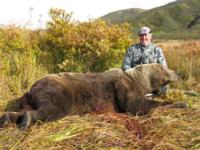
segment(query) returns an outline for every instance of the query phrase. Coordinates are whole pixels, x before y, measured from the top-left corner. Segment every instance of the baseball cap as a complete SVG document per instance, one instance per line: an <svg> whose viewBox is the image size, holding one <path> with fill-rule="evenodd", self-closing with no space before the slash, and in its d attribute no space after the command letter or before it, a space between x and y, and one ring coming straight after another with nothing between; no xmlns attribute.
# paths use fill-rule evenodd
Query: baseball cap
<svg viewBox="0 0 200 150"><path fill-rule="evenodd" d="M151 31L149 27L145 26L143 27L141 27L138 32L138 35L146 34L151 33Z"/></svg>

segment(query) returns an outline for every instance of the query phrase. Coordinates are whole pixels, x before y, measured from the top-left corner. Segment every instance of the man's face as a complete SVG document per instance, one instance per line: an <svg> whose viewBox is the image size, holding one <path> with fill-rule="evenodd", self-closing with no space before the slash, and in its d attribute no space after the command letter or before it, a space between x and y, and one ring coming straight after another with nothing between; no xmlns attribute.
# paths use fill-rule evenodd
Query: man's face
<svg viewBox="0 0 200 150"><path fill-rule="evenodd" d="M148 34L140 34L139 37L140 43L146 46L147 45L151 43L152 36L151 33L146 33Z"/></svg>

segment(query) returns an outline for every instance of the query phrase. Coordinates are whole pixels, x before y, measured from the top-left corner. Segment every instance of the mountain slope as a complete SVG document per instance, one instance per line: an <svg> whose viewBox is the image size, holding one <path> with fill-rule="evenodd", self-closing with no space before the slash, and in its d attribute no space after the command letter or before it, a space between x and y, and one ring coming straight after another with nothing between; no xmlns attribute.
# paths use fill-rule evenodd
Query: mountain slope
<svg viewBox="0 0 200 150"><path fill-rule="evenodd" d="M117 12L110 13L109 17L106 15L100 18L112 23L119 23L128 22L132 24L134 31L133 29L134 34L136 33L137 29L141 26L145 25L150 26L152 30L158 38L159 37L164 37L181 38L185 38L189 37L194 38L199 38L200 36L200 0L178 0L176 1L163 6L148 10L144 10L137 13L136 12L134 16L129 15L129 13L127 13L123 13L123 10L119 11L125 16L122 15L118 17ZM128 9L130 13L131 9ZM128 10L124 10L125 12ZM135 10L134 7L133 10Z"/></svg>
<svg viewBox="0 0 200 150"><path fill-rule="evenodd" d="M134 19L141 13L145 11L144 9L134 8L130 8L132 9L126 9L113 12L110 13L100 18L108 22L115 23L130 22L134 20L132 19Z"/></svg>

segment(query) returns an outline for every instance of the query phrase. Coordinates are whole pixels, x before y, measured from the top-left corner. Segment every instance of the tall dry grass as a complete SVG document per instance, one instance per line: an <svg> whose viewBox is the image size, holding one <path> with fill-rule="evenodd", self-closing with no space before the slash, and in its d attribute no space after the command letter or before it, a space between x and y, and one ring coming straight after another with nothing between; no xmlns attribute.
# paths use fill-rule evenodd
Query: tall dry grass
<svg viewBox="0 0 200 150"><path fill-rule="evenodd" d="M25 54L21 54L17 52L16 53L7 55L6 56L2 54L4 56L1 56L1 62L2 64L0 72L1 82L1 83L5 86L1 87L1 91L3 91L6 93L15 94L19 94L24 90L28 89L41 75L45 73L45 69L44 69L36 63L36 57L35 59L34 55L28 56Z"/></svg>
<svg viewBox="0 0 200 150"><path fill-rule="evenodd" d="M180 89L191 90L200 91L200 40L192 40L188 41L167 41L159 42L158 44L163 48L168 65L171 69L175 70L181 79L180 81L176 83L175 87Z"/></svg>

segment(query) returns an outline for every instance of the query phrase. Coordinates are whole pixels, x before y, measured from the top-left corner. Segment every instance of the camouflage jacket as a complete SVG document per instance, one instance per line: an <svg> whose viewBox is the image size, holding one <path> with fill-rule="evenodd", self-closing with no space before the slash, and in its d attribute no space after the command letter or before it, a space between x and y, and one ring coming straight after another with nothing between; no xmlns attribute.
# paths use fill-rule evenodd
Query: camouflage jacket
<svg viewBox="0 0 200 150"><path fill-rule="evenodd" d="M128 48L125 56L123 62L122 66L122 70L127 70L127 69L135 67L136 65L143 64L154 63L158 63L162 64L165 68L167 68L166 59L165 61L164 55L161 48L156 46L155 44L151 43L149 45L145 46L139 43L134 45L133 45Z"/></svg>

